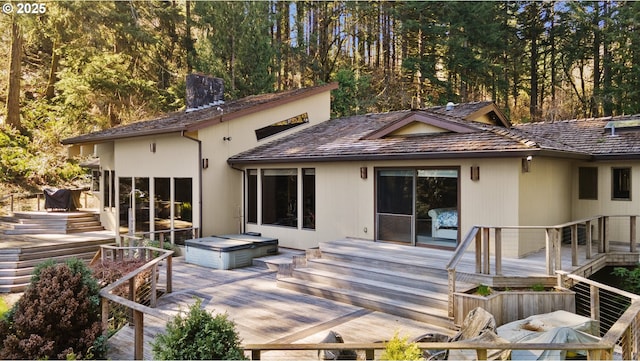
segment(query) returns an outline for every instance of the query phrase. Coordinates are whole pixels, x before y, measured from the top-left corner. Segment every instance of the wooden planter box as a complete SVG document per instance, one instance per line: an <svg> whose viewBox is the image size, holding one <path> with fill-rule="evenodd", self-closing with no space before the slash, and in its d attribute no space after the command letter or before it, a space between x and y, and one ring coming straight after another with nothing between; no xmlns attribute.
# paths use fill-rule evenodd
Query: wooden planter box
<svg viewBox="0 0 640 361"><path fill-rule="evenodd" d="M477 307L481 307L495 316L497 326L514 321L522 319L537 314L542 314L560 310L564 310L570 312L575 313L575 292L567 290L558 291L556 290L549 291L512 290L508 291L494 291L491 295L485 296L468 293L454 293L454 324L461 325L464 319L469 312Z"/></svg>

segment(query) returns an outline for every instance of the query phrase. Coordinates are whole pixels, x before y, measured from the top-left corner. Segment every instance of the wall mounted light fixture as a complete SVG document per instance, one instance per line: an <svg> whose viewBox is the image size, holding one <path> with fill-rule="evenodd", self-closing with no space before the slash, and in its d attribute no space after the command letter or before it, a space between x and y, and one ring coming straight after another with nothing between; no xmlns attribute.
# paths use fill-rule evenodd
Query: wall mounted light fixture
<svg viewBox="0 0 640 361"><path fill-rule="evenodd" d="M532 156L527 156L527 157L522 159L522 171L523 173L527 173L530 172L531 168Z"/></svg>
<svg viewBox="0 0 640 361"><path fill-rule="evenodd" d="M480 175L479 166L471 166L470 175L471 180L473 181L477 181L480 179Z"/></svg>
<svg viewBox="0 0 640 361"><path fill-rule="evenodd" d="M202 161L202 167L203 169L207 169L209 166L209 159L207 158L203 158Z"/></svg>
<svg viewBox="0 0 640 361"><path fill-rule="evenodd" d="M366 167L360 167L360 175L361 179L367 179L368 175L368 168Z"/></svg>
<svg viewBox="0 0 640 361"><path fill-rule="evenodd" d="M155 153L156 151L156 143L154 142L152 143L150 143L150 151L151 153Z"/></svg>

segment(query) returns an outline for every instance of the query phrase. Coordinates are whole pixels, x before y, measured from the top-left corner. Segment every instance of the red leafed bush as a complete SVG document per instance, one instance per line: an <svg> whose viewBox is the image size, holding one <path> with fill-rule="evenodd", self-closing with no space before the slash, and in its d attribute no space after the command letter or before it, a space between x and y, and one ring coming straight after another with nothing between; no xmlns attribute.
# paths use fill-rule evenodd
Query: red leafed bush
<svg viewBox="0 0 640 361"><path fill-rule="evenodd" d="M64 264L56 264L49 262L36 268L31 284L14 307L4 319L0 321L0 336L3 340L0 346L0 359L33 359L102 358L105 352L100 319L99 294L98 284L82 261L72 260Z"/></svg>

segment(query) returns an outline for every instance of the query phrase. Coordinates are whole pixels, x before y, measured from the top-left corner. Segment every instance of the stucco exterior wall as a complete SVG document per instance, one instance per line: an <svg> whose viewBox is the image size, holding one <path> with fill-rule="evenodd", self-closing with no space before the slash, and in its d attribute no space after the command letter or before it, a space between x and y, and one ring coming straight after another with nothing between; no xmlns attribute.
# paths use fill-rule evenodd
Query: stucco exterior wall
<svg viewBox="0 0 640 361"><path fill-rule="evenodd" d="M600 215L631 215L640 213L640 161L634 160L629 160L625 161L589 162L583 162L575 164L573 171L573 185L571 194L573 202L572 207L573 219L580 219ZM598 167L598 196L596 200L579 199L579 167ZM616 200L612 199L612 168L619 168L629 167L632 169L631 174L631 200ZM627 242L629 239L629 221L628 217L611 217L609 230L610 240Z"/></svg>
<svg viewBox="0 0 640 361"><path fill-rule="evenodd" d="M525 226L544 226L561 224L572 220L572 202L571 191L573 183L573 163L569 160L541 157L534 157L530 163L530 172L519 172L519 198L517 202L519 210L518 225ZM539 250L545 246L545 234L543 230L521 230L519 234L518 251L517 256L522 256Z"/></svg>
<svg viewBox="0 0 640 361"><path fill-rule="evenodd" d="M208 160L208 168L203 169L203 215L202 234L207 235L229 233L237 233L241 231L244 223L242 201L243 173L230 167L227 163L228 158L239 153L329 119L330 115L330 92L326 91L297 101L264 110L258 113L252 114L224 122L224 114L222 123L199 130L197 136L202 142L202 157ZM307 112L309 122L294 128L258 141L256 137L255 130L292 117L297 116Z"/></svg>
<svg viewBox="0 0 640 361"><path fill-rule="evenodd" d="M374 240L376 235L375 224L375 169L393 167L459 167L461 217L460 238L464 237L473 225L514 225L518 220L517 191L519 172L519 160L504 158L498 159L443 160L423 161L339 162L307 164L300 163L290 164L271 164L267 167L246 167L251 169L286 168L316 168L316 230L308 230L277 226L253 224L247 224L246 231L261 232L267 236L279 238L281 246L302 249L316 247L319 242L348 237ZM480 180L471 181L470 172L471 166L480 166ZM505 253L517 253L517 247L513 241L504 243L512 246ZM367 167L367 178L363 180L360 176L360 167Z"/></svg>
<svg viewBox="0 0 640 361"><path fill-rule="evenodd" d="M200 163L198 159L198 143L176 134L174 135L163 135L120 140L114 143L114 163L117 178L129 177L168 178L192 178L193 227L199 227L200 214L199 209L200 191L198 185ZM116 180L117 200L120 196L118 184ZM155 144L155 153L151 149L151 144Z"/></svg>

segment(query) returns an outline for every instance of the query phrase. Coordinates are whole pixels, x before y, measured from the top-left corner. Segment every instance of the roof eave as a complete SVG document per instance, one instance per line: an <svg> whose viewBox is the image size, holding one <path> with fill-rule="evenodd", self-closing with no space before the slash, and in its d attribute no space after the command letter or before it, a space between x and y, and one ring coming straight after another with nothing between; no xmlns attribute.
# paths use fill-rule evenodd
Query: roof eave
<svg viewBox="0 0 640 361"><path fill-rule="evenodd" d="M411 153L383 154L353 154L329 156L313 156L282 158L269 158L237 160L230 158L227 162L231 165L254 164L289 163L318 162L359 161L407 160L427 159L453 159L476 158L495 158L524 157L539 154L540 149L532 149L528 150L473 151L447 152Z"/></svg>
<svg viewBox="0 0 640 361"><path fill-rule="evenodd" d="M151 130L132 134L107 136L83 139L80 139L83 137L70 138L62 140L61 143L64 145L76 145L92 143L96 144L110 142L118 140L136 138L157 135L162 135L176 133L181 133L186 131L185 127L179 127L179 128Z"/></svg>

